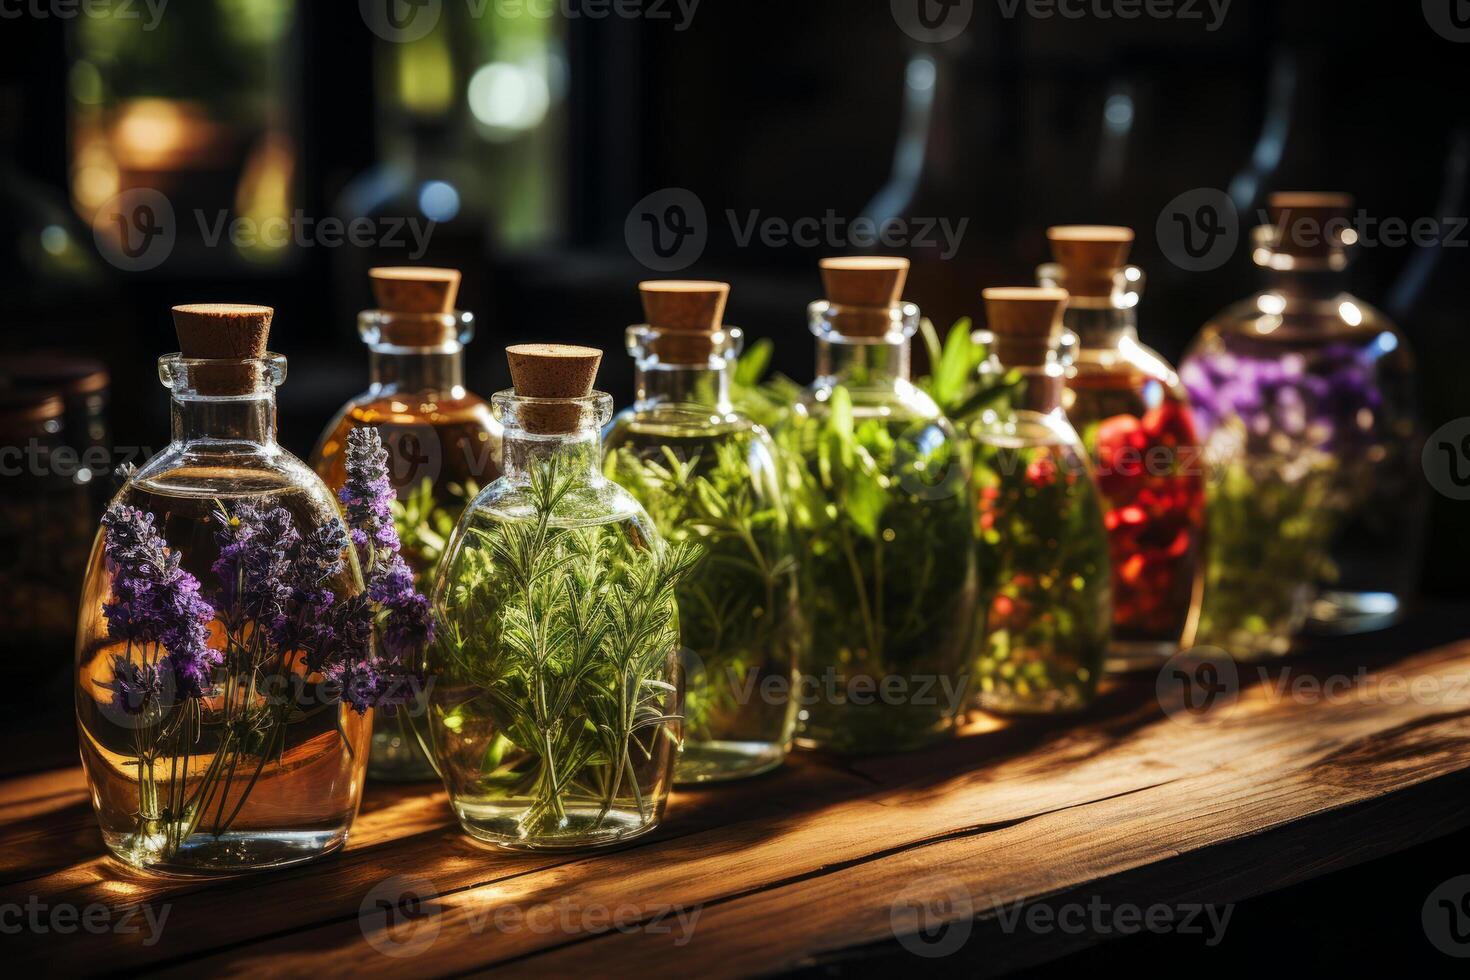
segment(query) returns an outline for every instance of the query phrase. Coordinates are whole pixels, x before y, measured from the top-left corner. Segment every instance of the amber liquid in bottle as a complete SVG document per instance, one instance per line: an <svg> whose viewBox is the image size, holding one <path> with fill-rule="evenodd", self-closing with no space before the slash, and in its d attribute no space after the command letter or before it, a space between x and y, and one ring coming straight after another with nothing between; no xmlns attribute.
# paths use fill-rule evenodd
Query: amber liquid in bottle
<svg viewBox="0 0 1470 980"><path fill-rule="evenodd" d="M398 498L394 514L405 560L415 574L420 591L428 594L453 530L467 503L501 473L502 431L485 400L463 388L463 343L471 334L469 314L444 314L459 333L436 347L405 347L385 342L385 329L391 329L395 314L369 310L360 316L360 329L371 350L369 391L348 403L324 433L313 456L313 466L334 493L345 483L347 434L358 427L377 426L388 455L389 477ZM404 781L429 780L437 777L413 727L423 709L421 698L413 703L377 721L369 772L373 778Z"/></svg>

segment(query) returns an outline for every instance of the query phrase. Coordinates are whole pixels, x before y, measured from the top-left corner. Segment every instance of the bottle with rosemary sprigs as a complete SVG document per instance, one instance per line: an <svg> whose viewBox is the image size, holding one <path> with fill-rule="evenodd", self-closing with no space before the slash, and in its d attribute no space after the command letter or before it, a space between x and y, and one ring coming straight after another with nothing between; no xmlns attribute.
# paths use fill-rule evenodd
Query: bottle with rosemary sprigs
<svg viewBox="0 0 1470 980"><path fill-rule="evenodd" d="M850 753L875 753L915 748L949 734L967 699L966 659L976 609L977 577L969 471L957 434L931 398L910 382L910 343L919 325L919 309L899 300L909 267L905 258L847 257L821 261L827 297L809 307L810 326L817 339L818 378L803 391L777 438L782 447L784 482L796 536L802 606L811 639L802 661L798 688L799 738L804 744Z"/></svg>
<svg viewBox="0 0 1470 980"><path fill-rule="evenodd" d="M377 472L359 472L350 519L364 546L353 550L335 500L316 474L276 443L275 388L285 379L285 360L265 348L272 310L254 306L198 305L173 309L182 352L160 358L158 373L172 394L172 442L126 481L109 508L91 554L78 623L75 700L82 759L107 850L131 866L179 874L231 873L299 863L341 847L359 807L373 708L382 692L410 676L385 660L390 648L398 665L418 660L430 630L427 605L396 558L396 536L370 519L388 504L368 499L379 482ZM373 442L359 454L366 464L379 465Z"/></svg>
<svg viewBox="0 0 1470 980"><path fill-rule="evenodd" d="M800 624L790 529L781 494L774 446L766 431L730 404L730 376L744 339L740 330L721 324L729 285L711 282L655 281L639 285L648 323L627 329L627 347L636 365L637 401L614 419L605 437L605 473L638 497L667 541L695 541L704 548L704 557L678 589L685 673L684 738L675 774L679 782L717 781L754 775L780 765L790 748L795 722L793 690L798 655L805 633Z"/></svg>
<svg viewBox="0 0 1470 980"><path fill-rule="evenodd" d="M1380 312L1347 291L1349 248L1357 240L1352 199L1343 193L1275 193L1269 200L1270 224L1255 230L1253 256L1264 271L1265 289L1227 308L1206 324L1185 359L1181 372L1208 440L1215 478L1209 489L1210 542L1200 639L1243 658L1287 653L1293 634L1303 627L1334 635L1381 628L1400 619L1413 593L1421 547L1428 486L1422 475L1423 435L1416 418L1415 364L1405 336Z"/></svg>
<svg viewBox="0 0 1470 980"><path fill-rule="evenodd" d="M1086 447L1063 411L1064 369L1057 356L1067 292L1058 288L987 288L984 296L995 357L1019 378L1006 405L986 410L971 424L978 506L983 623L977 634L975 685L979 707L1005 715L1071 712L1085 707L1095 695L1112 624L1109 546L1100 494L1092 473Z"/></svg>
<svg viewBox="0 0 1470 980"><path fill-rule="evenodd" d="M346 447L351 431L376 426L389 455L389 478L395 494L393 517L402 543L403 555L423 592L431 589L438 562L466 502L500 473L501 429L484 400L465 388L463 347L473 336L474 316L455 307L462 274L454 269L388 267L369 270L378 309L364 310L358 317L359 332L369 349L370 389L349 401L322 433L311 462L334 493L346 482ZM374 735L369 771L372 778L399 781L433 780L435 773L411 727L423 708L419 704L397 714L380 716Z"/></svg>
<svg viewBox="0 0 1470 980"><path fill-rule="evenodd" d="M429 728L437 764L462 827L475 838L520 850L609 845L644 833L658 824L668 796L680 734L678 583L699 558L696 545L663 542L651 518L629 493L603 475L600 429L611 417L611 397L591 390L602 352L584 347L525 345L507 349L514 387L491 400L505 431L504 475L480 493L463 514L440 568L433 599L438 635L430 654Z"/></svg>
<svg viewBox="0 0 1470 980"><path fill-rule="evenodd" d="M1143 271L1126 263L1135 236L1131 228L1113 226L1056 226L1047 230L1055 262L1037 270L1041 285L1066 289L1069 297L1063 324L1078 340L1069 358L1064 410L1088 449L1102 498L1111 551L1114 623L1107 667L1118 670L1158 668L1165 660L1193 644L1203 587L1205 520L1205 478L1202 454L1187 394L1174 370L1162 357L1138 341L1136 308L1143 290Z"/></svg>

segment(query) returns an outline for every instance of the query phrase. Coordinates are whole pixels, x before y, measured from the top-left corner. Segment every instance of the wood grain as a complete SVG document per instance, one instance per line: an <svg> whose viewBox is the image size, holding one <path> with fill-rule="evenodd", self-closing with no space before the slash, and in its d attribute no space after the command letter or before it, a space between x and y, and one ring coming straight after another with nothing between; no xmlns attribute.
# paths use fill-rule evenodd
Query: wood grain
<svg viewBox="0 0 1470 980"><path fill-rule="evenodd" d="M1005 724L978 717L959 738L924 753L859 760L802 754L777 773L741 785L679 792L660 831L620 851L585 855L512 855L480 847L458 832L438 788L374 786L346 850L313 866L272 875L213 881L146 878L103 858L78 770L20 776L0 783L0 901L105 906L112 915L169 907L163 941L149 945L148 934L19 935L6 944L22 961L67 974L142 968L161 973L432 976L494 971L558 976L617 968L621 974L730 976L774 972L865 955L913 968L908 908L925 908L965 941L946 965L987 974L1043 961L1099 940L1098 935L1038 934L1007 924L1016 910L1040 902L1232 902L1470 826L1470 640L1405 655L1406 635L1385 634L1367 647L1332 648L1264 670L1241 667L1239 695L1199 718L1162 708L1152 676L1112 685L1092 712L1070 723ZM420 913L390 928L374 903L387 894L395 901L406 884L430 892Z"/></svg>

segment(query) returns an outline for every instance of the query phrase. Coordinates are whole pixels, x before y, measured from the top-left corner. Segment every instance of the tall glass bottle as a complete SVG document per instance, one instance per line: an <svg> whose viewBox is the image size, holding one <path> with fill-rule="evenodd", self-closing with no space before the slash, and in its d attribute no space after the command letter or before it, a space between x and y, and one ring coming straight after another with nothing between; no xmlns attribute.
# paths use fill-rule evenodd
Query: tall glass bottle
<svg viewBox="0 0 1470 980"><path fill-rule="evenodd" d="M669 792L679 737L678 618L675 588L694 558L692 548L664 543L648 514L628 492L603 476L600 427L611 418L611 397L591 389L602 352L580 347L527 345L507 349L515 389L493 397L495 412L505 427L505 472L464 511L439 572L433 602L439 633L429 656L429 726L436 762L465 832L479 839L517 849L553 849L616 843L646 832L658 824Z"/></svg>
<svg viewBox="0 0 1470 980"><path fill-rule="evenodd" d="M260 582L250 570L231 575L223 539L245 513L285 515L302 540L314 538L339 518L336 502L316 474L276 443L275 388L285 379L285 359L266 351L269 308L223 305L178 307L174 312L184 353L160 358L159 375L172 394L172 442L126 482L112 502L141 512L170 549L129 577L99 534L90 559L78 625L76 703L82 758L106 848L124 862L143 868L188 874L241 871L293 864L332 851L344 843L361 797L371 715L360 715L331 696L326 681L293 652L276 652L259 625L270 609L251 605ZM342 600L363 589L357 563L350 557L320 585ZM205 676L186 677L179 665L187 647ZM164 671L165 652L176 668ZM186 680L200 688L186 695ZM146 698L148 684L162 687Z"/></svg>
<svg viewBox="0 0 1470 980"><path fill-rule="evenodd" d="M805 654L799 688L799 738L808 745L853 753L874 753L919 747L949 733L967 698L966 656L975 619L977 583L969 471L953 427L929 397L910 383L910 342L919 325L919 309L899 300L907 274L908 260L878 257L824 259L821 266L828 298L809 307L810 326L817 339L817 378L803 393L778 438L787 459L786 482L800 558L799 584L811 642Z"/></svg>
<svg viewBox="0 0 1470 980"><path fill-rule="evenodd" d="M325 429L313 454L313 466L335 493L346 482L346 437L356 428L376 426L389 453L389 474L399 500L393 512L404 555L422 592L430 592L438 562L465 504L500 473L501 429L484 400L464 387L463 345L473 337L474 316L454 308L461 276L457 270L424 268L374 268L370 275L379 307L359 314L359 330L369 349L370 388L347 403ZM434 771L411 727L423 705L415 704L379 716L368 773L374 778L393 780L435 779Z"/></svg>
<svg viewBox="0 0 1470 980"><path fill-rule="evenodd" d="M971 426L978 505L982 624L976 635L975 688L979 707L1004 714L1038 714L1080 710L1092 701L1100 677L1112 623L1109 539L1105 529L1103 500L1092 472L1087 449L1063 410L1065 371L1057 356L1068 293L1057 288L988 288L984 294L994 357L1020 379L1006 407L986 410Z"/></svg>
<svg viewBox="0 0 1470 980"><path fill-rule="evenodd" d="M1254 260L1266 271L1264 290L1223 310L1204 327L1185 360L1183 374L1202 424L1211 429L1212 454L1222 460L1220 477L1212 488L1210 561L1203 621L1207 640L1242 655L1282 653L1305 620L1321 631L1344 633L1379 628L1400 618L1414 587L1422 541L1426 487L1419 468L1423 437L1415 416L1414 362L1404 337L1383 314L1346 291L1347 248L1356 241L1350 196L1293 192L1270 197L1272 224L1256 230Z"/></svg>
<svg viewBox="0 0 1470 980"><path fill-rule="evenodd" d="M1204 581L1205 476L1200 443L1187 394L1171 364L1138 341L1136 308L1143 289L1143 272L1125 263L1135 235L1130 228L1107 226L1057 226L1047 230L1055 261L1037 270L1041 285L1064 288L1069 293L1064 324L1078 342L1070 351L1064 409L1088 450L1102 497L1111 551L1114 620L1108 666L1115 670L1156 668L1195 639Z"/></svg>
<svg viewBox="0 0 1470 980"><path fill-rule="evenodd" d="M800 622L794 556L773 443L764 429L732 407L729 376L743 341L741 330L721 325L729 287L723 283L665 281L640 284L647 323L628 328L626 345L636 365L637 401L613 420L605 437L605 473L638 497L667 541L696 540L705 550L699 566L680 586L679 601L686 680L684 738L675 772L679 782L699 782L738 778L766 771L782 763L793 739L796 704L791 696L804 632Z"/></svg>

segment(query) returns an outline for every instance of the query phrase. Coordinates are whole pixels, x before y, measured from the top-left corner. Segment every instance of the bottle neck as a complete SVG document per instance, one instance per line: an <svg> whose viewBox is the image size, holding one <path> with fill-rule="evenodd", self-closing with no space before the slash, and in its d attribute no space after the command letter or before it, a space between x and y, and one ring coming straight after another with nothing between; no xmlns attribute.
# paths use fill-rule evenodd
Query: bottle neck
<svg viewBox="0 0 1470 980"><path fill-rule="evenodd" d="M598 483L603 480L601 466L602 447L600 432L597 428L584 428L572 433L550 435L534 434L517 427L507 427L504 434L503 451L503 479L513 483L528 483L535 470L555 461L559 477L579 484Z"/></svg>
<svg viewBox="0 0 1470 980"><path fill-rule="evenodd" d="M1309 302L1332 299L1348 291L1348 276L1345 268L1314 267L1310 268L1276 269L1265 269L1264 279L1267 289L1283 296L1289 304L1296 302Z"/></svg>
<svg viewBox="0 0 1470 980"><path fill-rule="evenodd" d="M886 338L864 342L818 335L816 347L817 374L819 378L836 384L893 381L907 381L910 377L911 344L908 337L891 334Z"/></svg>
<svg viewBox="0 0 1470 980"><path fill-rule="evenodd" d="M1064 376L1058 364L1017 367L1017 371L1020 376L1020 380L1012 395L1012 407L1016 410L1025 410L1046 414L1057 412L1062 409L1065 386Z"/></svg>
<svg viewBox="0 0 1470 980"><path fill-rule="evenodd" d="M1125 340L1137 340L1137 315L1135 309L1120 309L1110 305L1093 307L1078 305L1074 302L1068 306L1064 314L1064 325L1077 336L1083 348L1116 348Z"/></svg>
<svg viewBox="0 0 1470 980"><path fill-rule="evenodd" d="M462 392L464 383L463 347L456 342L436 348L415 348L374 345L370 346L369 376L374 391Z"/></svg>
<svg viewBox="0 0 1470 980"><path fill-rule="evenodd" d="M727 362L720 361L718 366L712 366L715 361L697 365L653 365L646 362L635 362L636 407L642 409L661 404L686 404L712 408L718 411L729 411L732 407L730 397L730 371Z"/></svg>
<svg viewBox="0 0 1470 980"><path fill-rule="evenodd" d="M175 444L189 443L199 447L217 446L226 449L275 447L276 441L276 404L273 392L244 397L206 397L174 394L171 404L171 437Z"/></svg>

